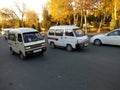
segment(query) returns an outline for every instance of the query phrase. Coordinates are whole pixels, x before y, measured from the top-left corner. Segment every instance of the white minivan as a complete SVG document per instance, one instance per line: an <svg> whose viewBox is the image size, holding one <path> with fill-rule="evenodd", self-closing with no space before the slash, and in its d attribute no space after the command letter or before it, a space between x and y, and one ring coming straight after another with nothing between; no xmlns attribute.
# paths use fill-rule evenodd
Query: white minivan
<svg viewBox="0 0 120 90"><path fill-rule="evenodd" d="M28 28L18 28L16 29L12 29L9 31L8 38L8 43L10 50L11 54L19 53L18 54L20 55L21 59L23 59L28 56L31 55L38 53L44 54L42 53L45 52L47 48L46 49L45 39L41 35L36 29Z"/></svg>
<svg viewBox="0 0 120 90"><path fill-rule="evenodd" d="M80 27L75 26L63 25L64 26L60 25L62 26L54 26L50 27L48 32L47 35L48 43L50 44L51 48L55 48L57 46L65 47L67 50L68 51L73 51L71 50L75 49L88 46L89 44L89 40L87 35L84 35L84 34L80 28Z"/></svg>

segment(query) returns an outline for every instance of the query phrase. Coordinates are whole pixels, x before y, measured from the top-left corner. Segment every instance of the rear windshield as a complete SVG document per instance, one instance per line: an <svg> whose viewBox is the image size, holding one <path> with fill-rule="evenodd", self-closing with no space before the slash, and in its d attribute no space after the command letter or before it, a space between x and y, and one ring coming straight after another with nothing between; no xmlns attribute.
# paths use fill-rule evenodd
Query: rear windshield
<svg viewBox="0 0 120 90"><path fill-rule="evenodd" d="M41 34L38 32L31 32L27 33L23 33L23 38L25 43L33 42L36 41L43 40L44 39L42 35L41 37Z"/></svg>
<svg viewBox="0 0 120 90"><path fill-rule="evenodd" d="M76 28L78 29L73 29L74 32L76 37L80 37L85 35L84 34L80 28Z"/></svg>

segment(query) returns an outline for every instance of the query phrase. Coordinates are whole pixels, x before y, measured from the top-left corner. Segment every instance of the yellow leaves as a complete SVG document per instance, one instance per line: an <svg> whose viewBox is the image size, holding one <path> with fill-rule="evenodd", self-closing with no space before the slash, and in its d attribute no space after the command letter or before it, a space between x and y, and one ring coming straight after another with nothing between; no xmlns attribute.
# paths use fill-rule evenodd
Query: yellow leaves
<svg viewBox="0 0 120 90"><path fill-rule="evenodd" d="M70 5L71 2L68 0L51 0L49 4L50 14L57 20L59 20L63 18L66 18L68 14L69 16L70 12L71 10L72 12L72 7Z"/></svg>
<svg viewBox="0 0 120 90"><path fill-rule="evenodd" d="M32 26L30 25L33 24L37 23L38 19L38 17L37 13L31 10L27 10L25 14L26 23L28 26Z"/></svg>

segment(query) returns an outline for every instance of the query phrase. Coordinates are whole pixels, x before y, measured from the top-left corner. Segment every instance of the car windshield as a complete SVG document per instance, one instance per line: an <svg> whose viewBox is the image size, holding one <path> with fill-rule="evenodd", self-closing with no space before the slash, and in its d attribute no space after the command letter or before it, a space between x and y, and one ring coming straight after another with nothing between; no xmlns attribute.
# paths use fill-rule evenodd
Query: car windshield
<svg viewBox="0 0 120 90"><path fill-rule="evenodd" d="M31 32L27 33L24 33L23 36L24 42L27 43L36 41L43 40L43 36L41 36L39 32Z"/></svg>
<svg viewBox="0 0 120 90"><path fill-rule="evenodd" d="M75 29L73 30L74 32L76 37L80 37L84 35L84 34L81 29Z"/></svg>

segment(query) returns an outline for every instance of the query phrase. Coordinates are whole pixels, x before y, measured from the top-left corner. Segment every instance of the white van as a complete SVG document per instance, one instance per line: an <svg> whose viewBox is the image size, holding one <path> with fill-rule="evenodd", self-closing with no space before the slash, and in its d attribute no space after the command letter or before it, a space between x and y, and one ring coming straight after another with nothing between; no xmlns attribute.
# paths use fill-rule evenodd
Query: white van
<svg viewBox="0 0 120 90"><path fill-rule="evenodd" d="M11 53L13 54L17 53L20 54L21 59L23 59L28 56L34 54L39 53L43 54L43 52L45 52L47 48L46 47L45 40L37 30L30 28L16 28L18 29L13 29L9 31L8 38L8 43Z"/></svg>
<svg viewBox="0 0 120 90"><path fill-rule="evenodd" d="M8 34L11 29L14 29L12 28L6 28L4 29L3 30L3 34L6 41L8 38Z"/></svg>
<svg viewBox="0 0 120 90"><path fill-rule="evenodd" d="M74 49L88 46L89 45L89 41L88 36L83 34L82 29L81 31L80 27L74 26L54 26L50 27L50 28L47 34L48 42L50 44L51 48L55 48L57 46L65 47L68 51L72 51Z"/></svg>

